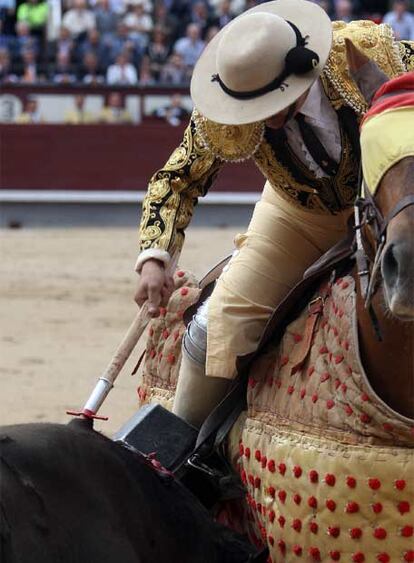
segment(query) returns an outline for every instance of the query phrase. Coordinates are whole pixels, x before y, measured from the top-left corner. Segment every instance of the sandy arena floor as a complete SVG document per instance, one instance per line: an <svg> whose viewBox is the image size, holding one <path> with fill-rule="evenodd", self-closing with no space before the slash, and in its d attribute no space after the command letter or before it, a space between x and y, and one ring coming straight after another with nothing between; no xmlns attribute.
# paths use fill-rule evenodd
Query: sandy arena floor
<svg viewBox="0 0 414 563"><path fill-rule="evenodd" d="M100 374L105 367L136 313L136 304L132 301L137 277L133 270L136 257L137 235L135 229L84 229L74 228L58 230L5 230L0 233L1 265L1 287L0 302L1 320L0 345L0 424L34 421L64 422L68 420L65 410L81 408ZM231 251L233 235L238 230L233 228L223 229L189 229L185 251L179 265L192 270L199 277L217 261ZM110 435L135 411L137 379L128 375L139 355L138 346L101 411L110 417L110 421L95 426Z"/></svg>

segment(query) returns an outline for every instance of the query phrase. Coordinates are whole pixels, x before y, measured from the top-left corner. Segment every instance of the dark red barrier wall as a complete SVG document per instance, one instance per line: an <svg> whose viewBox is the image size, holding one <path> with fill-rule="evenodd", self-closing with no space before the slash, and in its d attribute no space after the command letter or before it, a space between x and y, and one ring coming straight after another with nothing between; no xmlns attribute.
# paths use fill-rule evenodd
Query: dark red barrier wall
<svg viewBox="0 0 414 563"><path fill-rule="evenodd" d="M148 180L155 170L161 166L181 140L184 127L174 128L162 122L147 120L136 126L101 125L79 126L57 125L0 125L0 189L60 189L83 190L145 190ZM225 165L215 185L215 191L261 191L264 181L252 162Z"/></svg>

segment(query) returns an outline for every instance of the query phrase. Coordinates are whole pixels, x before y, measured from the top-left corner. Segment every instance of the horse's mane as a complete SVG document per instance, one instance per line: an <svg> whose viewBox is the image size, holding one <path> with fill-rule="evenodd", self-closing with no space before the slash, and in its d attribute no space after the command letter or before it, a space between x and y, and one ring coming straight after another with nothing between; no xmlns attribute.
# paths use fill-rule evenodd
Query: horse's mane
<svg viewBox="0 0 414 563"><path fill-rule="evenodd" d="M389 80L380 86L380 87L375 93L370 107L365 115L361 126L363 126L364 122L374 116L391 109L395 109L401 107L410 106L414 106L414 71L413 71Z"/></svg>

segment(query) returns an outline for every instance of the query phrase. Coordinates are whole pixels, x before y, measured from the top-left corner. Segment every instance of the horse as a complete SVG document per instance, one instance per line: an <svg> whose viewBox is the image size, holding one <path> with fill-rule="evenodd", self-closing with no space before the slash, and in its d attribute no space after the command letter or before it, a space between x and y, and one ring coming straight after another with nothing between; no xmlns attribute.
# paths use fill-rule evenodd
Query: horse
<svg viewBox="0 0 414 563"><path fill-rule="evenodd" d="M414 207L414 150L412 146L410 154L393 163L382 177L374 196L368 192L358 201L352 239L357 245L339 246L334 260L331 252L305 274L304 280L278 309L269 323L258 350L244 367L248 379L247 410L241 414L228 436L227 454L245 487L249 514L245 522L254 543L269 546L271 562L301 558L310 561L414 561L413 528L410 516L413 493L414 402ZM200 291L189 273L179 271L175 278L177 288L167 307L149 328L146 363L138 393L141 403L157 401L171 408L179 363L183 311L198 298ZM296 307L286 306L294 300Z"/></svg>

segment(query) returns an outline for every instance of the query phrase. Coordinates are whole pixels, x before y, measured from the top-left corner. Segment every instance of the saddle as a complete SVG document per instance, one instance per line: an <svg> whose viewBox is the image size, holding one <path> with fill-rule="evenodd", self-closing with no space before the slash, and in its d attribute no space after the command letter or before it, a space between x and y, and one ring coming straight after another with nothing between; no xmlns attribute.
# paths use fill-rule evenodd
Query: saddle
<svg viewBox="0 0 414 563"><path fill-rule="evenodd" d="M206 419L199 431L159 405L144 405L121 429L114 438L125 446L148 455L156 451L158 461L179 479L208 507L223 499L239 498L244 495L244 490L239 478L233 471L225 457L223 447L226 437L241 413L246 407L246 395L247 381L250 365L271 339L274 344L280 339L287 324L299 313L307 299L312 295L323 277L335 269L338 275L349 269L352 263L351 259L353 252L353 233L351 228L347 236L327 252L305 272L303 279L294 287L276 309L267 324L257 350L250 354L238 358L237 367L239 376L235 379L229 392ZM201 292L198 301L185 312L184 321L188 323L199 307L211 294L214 288L214 284L231 257L227 257L214 267L200 282Z"/></svg>
<svg viewBox="0 0 414 563"><path fill-rule="evenodd" d="M354 252L353 244L354 240L354 232L350 224L347 235L325 253L306 270L303 277L290 291L274 311L266 326L258 347L253 353L238 357L237 368L239 375L245 372L250 364L262 350L270 338L279 338L289 321L303 306L306 296L314 292L321 279L335 269L343 271L350 268L353 262L350 260ZM198 283L201 290L198 300L184 312L184 323L188 324L201 305L212 294L216 281L220 276L224 268L230 261L232 255L229 255L212 268Z"/></svg>
<svg viewBox="0 0 414 563"><path fill-rule="evenodd" d="M306 270L302 279L291 290L275 310L269 320L263 333L257 349L251 353L238 357L236 365L238 374L229 392L223 400L210 414L202 426L198 435L197 444L201 444L215 436L215 447L222 443L233 424L245 407L246 403L246 390L248 373L251 364L263 350L270 340L275 344L283 335L284 329L300 311L313 294L323 278L335 270L338 276L350 270L353 264L352 258L354 251L353 247L354 233L350 226L347 236L340 241L323 255L310 267ZM187 310L184 318L189 321L198 308L213 291L215 282L230 259L229 256L212 269L200 282L201 293L197 302Z"/></svg>

